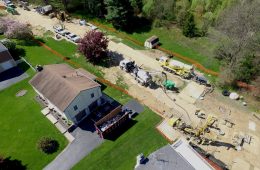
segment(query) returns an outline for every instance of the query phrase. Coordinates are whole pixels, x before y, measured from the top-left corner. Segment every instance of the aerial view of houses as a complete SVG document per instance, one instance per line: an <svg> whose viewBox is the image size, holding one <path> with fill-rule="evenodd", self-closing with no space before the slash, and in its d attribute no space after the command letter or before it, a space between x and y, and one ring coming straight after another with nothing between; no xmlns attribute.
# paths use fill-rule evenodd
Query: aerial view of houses
<svg viewBox="0 0 260 170"><path fill-rule="evenodd" d="M259 0L224 0L220 1L210 0L78 0L57 1L33 0L0 0L0 153L0 170L117 170L260 170L260 142L260 4Z"/></svg>

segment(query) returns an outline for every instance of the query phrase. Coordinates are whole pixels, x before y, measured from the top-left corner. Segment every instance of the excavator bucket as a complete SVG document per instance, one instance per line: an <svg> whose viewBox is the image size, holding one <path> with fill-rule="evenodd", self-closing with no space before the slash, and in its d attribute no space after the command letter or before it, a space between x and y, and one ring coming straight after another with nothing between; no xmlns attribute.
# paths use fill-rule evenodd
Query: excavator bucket
<svg viewBox="0 0 260 170"><path fill-rule="evenodd" d="M168 124L172 127L176 125L174 124L177 124L179 120L179 118L171 118L168 120Z"/></svg>

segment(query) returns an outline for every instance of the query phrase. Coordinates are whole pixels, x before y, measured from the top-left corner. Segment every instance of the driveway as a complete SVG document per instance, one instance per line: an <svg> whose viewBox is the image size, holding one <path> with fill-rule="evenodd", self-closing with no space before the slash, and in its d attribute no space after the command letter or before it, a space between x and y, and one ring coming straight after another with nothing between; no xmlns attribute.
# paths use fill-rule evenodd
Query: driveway
<svg viewBox="0 0 260 170"><path fill-rule="evenodd" d="M19 67L16 67L12 68L4 72L0 73L0 91L12 85L29 77L27 73L24 73Z"/></svg>
<svg viewBox="0 0 260 170"><path fill-rule="evenodd" d="M72 133L72 134L75 138L75 140L66 147L53 161L44 168L44 170L69 170L94 149L100 145L103 141L97 134L94 127L92 122L88 120L84 120Z"/></svg>

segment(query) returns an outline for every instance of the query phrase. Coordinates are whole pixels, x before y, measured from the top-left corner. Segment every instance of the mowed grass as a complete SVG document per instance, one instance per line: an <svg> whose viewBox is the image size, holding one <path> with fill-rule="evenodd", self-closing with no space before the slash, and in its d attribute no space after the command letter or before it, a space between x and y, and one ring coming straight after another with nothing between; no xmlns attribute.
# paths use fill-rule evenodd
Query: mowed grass
<svg viewBox="0 0 260 170"><path fill-rule="evenodd" d="M1 103L0 108L0 155L7 157L11 157L11 161L12 160L16 159L21 161L23 165L25 165L27 169L35 170L39 170L43 168L58 155L58 153L64 149L68 142L65 138L48 119L44 117L41 113L41 106L33 99L36 95L34 91L28 83L28 81L31 77L16 84L7 89L0 91L0 99ZM57 140L59 144L59 149L56 153L48 155L44 153L37 149L37 141L44 136L52 137ZM24 89L28 91L24 96L20 97L16 97L15 94L19 91Z"/></svg>
<svg viewBox="0 0 260 170"><path fill-rule="evenodd" d="M77 46L74 44L65 40L57 41L54 39L50 37L46 37L43 39L41 39L45 44L64 56L65 57L73 62L80 64L82 68L83 68L99 77L102 77L103 75L102 71L96 66L95 66L89 62L87 62L85 58L81 55L77 53ZM24 58L33 66L39 65L54 64L64 63L65 62L62 58L58 57L50 51L41 46L39 46L36 42L32 41L29 46L24 43L20 43L17 47L22 48L25 50L25 56ZM67 64L71 64L68 61ZM71 66L75 67L73 64Z"/></svg>
<svg viewBox="0 0 260 170"><path fill-rule="evenodd" d="M25 54L24 59L26 59L34 68L36 65L40 65L53 64L61 63L63 62L62 59L59 58L54 56L54 54L44 48L40 46L35 42L32 40L31 42L27 44L23 42L18 42L17 45L18 43L17 47L20 48L24 49Z"/></svg>
<svg viewBox="0 0 260 170"><path fill-rule="evenodd" d="M167 144L167 141L159 133L155 128L156 124L160 122L161 118L149 109L150 108L145 107L145 111L139 114L135 119L136 123L114 141L107 140L100 146L94 150L87 156L76 165L73 169L78 170L86 169L91 170L98 170L96 169L105 170L129 170L134 168L136 160L136 156L141 153L148 155L159 148ZM124 103L130 100L131 98L114 89L108 86L103 92L112 97L116 100Z"/></svg>
<svg viewBox="0 0 260 170"><path fill-rule="evenodd" d="M176 53L178 53L185 57L190 58L196 61L201 64L205 67L214 71L219 71L219 67L220 65L219 61L214 58L213 55L214 50L216 43L212 42L211 41L211 40L205 37L199 38L190 39L183 36L180 30L174 27L170 29L162 28L154 28L150 30L152 31L142 33L138 33L128 34L130 36L139 41L144 43L146 39L154 35L158 36L160 40L161 44L161 47Z"/></svg>
<svg viewBox="0 0 260 170"><path fill-rule="evenodd" d="M106 140L101 146L96 149L89 155L80 162L74 169L132 169L135 163L137 154L142 153L147 155L157 149L166 144L167 142L159 133L155 128L156 124L160 122L161 118L149 109L145 107L145 111L136 117L136 124L135 124L114 141ZM76 51L76 47L74 44L64 41L56 41L52 38L44 39L46 45L59 52L63 55L70 58L70 59L83 67L93 73L99 73L99 70L96 66L90 65L86 61L81 55L76 59L74 56ZM54 55L49 53L47 50L42 47L42 52L45 52L40 55L34 56L28 55L24 58L27 58L29 62L38 63L40 64L45 63L51 64L53 62L64 62ZM103 92L123 104L132 99L125 94L111 87L105 87ZM34 46L29 46L24 49L26 49L26 53L32 49L36 48L35 50L40 47ZM43 59L37 59L45 55L45 61L40 61Z"/></svg>

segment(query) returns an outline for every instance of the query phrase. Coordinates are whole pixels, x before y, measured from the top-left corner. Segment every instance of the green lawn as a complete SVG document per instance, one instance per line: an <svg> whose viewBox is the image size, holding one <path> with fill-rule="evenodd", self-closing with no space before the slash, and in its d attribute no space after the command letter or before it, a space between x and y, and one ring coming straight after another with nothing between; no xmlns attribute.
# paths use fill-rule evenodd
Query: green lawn
<svg viewBox="0 0 260 170"><path fill-rule="evenodd" d="M33 99L36 95L34 91L28 83L28 81L31 77L16 84L7 89L0 91L0 99L1 103L0 108L0 117L1 115L0 124L0 155L7 157L11 157L12 160L16 159L21 161L23 165L26 165L27 169L40 170L56 157L59 152L64 149L68 142L65 138L48 119L43 116L40 111L42 107ZM58 152L50 155L45 154L38 150L36 146L37 142L42 136L47 136L52 137L58 141L60 146ZM15 94L22 89L29 90L25 96L17 98Z"/></svg>
<svg viewBox="0 0 260 170"><path fill-rule="evenodd" d="M155 130L155 125L160 122L161 118L153 112L145 107L145 111L136 117L137 123L129 129L114 141L106 141L89 155L80 162L75 168L78 169L131 169L134 167L136 155L140 153L148 154L166 144L168 142ZM51 38L45 38L44 41L48 46L62 54L91 72L102 76L102 72L96 67L87 62L82 56L76 57L75 55L76 49L75 45L66 41L56 41ZM20 47L25 49L26 54L25 58L34 65L39 64L47 64L64 62L61 59L42 47L35 45L25 46L27 45L20 45ZM16 100L14 94L20 89L29 89L29 94L23 98L19 98L19 100L26 102L25 97L31 98L30 106L37 106L37 115L42 118L40 121L46 122L47 126L53 127L46 118L44 120L42 115L38 113L40 108L32 98L34 93L27 83L26 81L11 88L13 95L8 95ZM131 98L117 90L107 86L103 91L110 96L123 104L130 100ZM22 151L17 155L9 151L6 151L7 154L17 159L22 159L24 163L34 166L30 164L34 161L36 168L32 167L33 169L37 169L41 167L41 164L33 160L33 158L23 159L26 155ZM17 114L16 111L20 109L15 108L10 111L13 114ZM46 163L55 157L51 157L46 158ZM33 128L33 132L39 130L39 128ZM36 135L42 136L43 134L37 132ZM34 111L24 112L24 113L29 114ZM26 138L31 138L30 134L26 136ZM27 107L24 103L20 106ZM47 128L46 128L41 132L44 133ZM6 102L11 100L14 100L9 98ZM23 121L19 120L21 124L23 124ZM35 149L35 147L31 147L30 149ZM42 161L45 159L41 159L37 161ZM36 125L40 126L40 122ZM37 158L37 156L31 156L33 157ZM4 96L8 94L3 94Z"/></svg>
<svg viewBox="0 0 260 170"><path fill-rule="evenodd" d="M87 60L81 55L76 55L77 51L77 47L76 45L65 40L57 41L54 39L49 37L41 39L43 40L45 44L61 54L66 57L72 61L77 63L79 64L85 69L99 77L102 77L103 75L102 71L90 63L85 61ZM38 64L42 65L51 64L64 63L63 59L60 58L56 56L51 52L40 46L35 42L33 42L29 44L31 45L27 45L23 43L19 43L18 47L23 48L25 51L25 59L34 66Z"/></svg>
<svg viewBox="0 0 260 170"><path fill-rule="evenodd" d="M180 54L186 57L193 59L198 62L202 64L205 67L214 71L219 71L219 64L220 64L217 60L212 57L213 55L213 50L215 46L216 43L211 43L209 39L205 38L206 37L202 38L190 39L183 36L179 29L175 28L168 29L164 28L153 28L151 31L143 33L138 33L128 34L128 35L141 42L143 42L148 38L153 35L155 35L159 37L162 44L161 47L172 51Z"/></svg>
<svg viewBox="0 0 260 170"><path fill-rule="evenodd" d="M28 44L25 44L21 42L16 43L18 44L17 47L25 50L25 54L24 58L33 66L35 67L35 66L40 64L41 65L52 64L59 63L63 62L62 59L61 59L57 57L49 51L38 45L36 42L32 41Z"/></svg>
<svg viewBox="0 0 260 170"><path fill-rule="evenodd" d="M103 169L110 170L114 170L118 169L125 170L129 170L134 168L136 160L136 156L140 153L147 155L151 153L155 150L167 144L167 142L159 133L155 128L156 124L160 122L161 118L149 109L146 107L144 112L136 117L136 124L135 124L114 141L107 140L100 146L94 150L86 157L77 164L73 169L78 170L86 169L91 170ZM131 99L127 96L112 88L109 87L104 90L104 92L118 101L122 103L126 102Z"/></svg>

